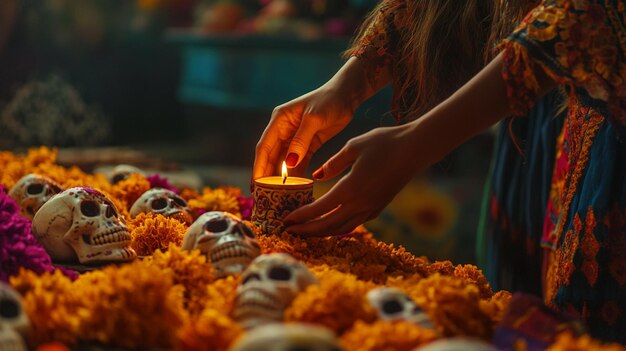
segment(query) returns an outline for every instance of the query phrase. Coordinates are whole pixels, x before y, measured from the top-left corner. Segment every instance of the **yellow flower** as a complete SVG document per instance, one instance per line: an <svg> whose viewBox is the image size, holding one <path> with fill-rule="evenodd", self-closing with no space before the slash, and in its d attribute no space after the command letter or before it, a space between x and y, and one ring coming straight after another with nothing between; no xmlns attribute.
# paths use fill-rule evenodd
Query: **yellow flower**
<svg viewBox="0 0 626 351"><path fill-rule="evenodd" d="M556 341L545 351L598 351L602 350L607 351L626 351L626 347L616 343L605 343L605 344L593 339L588 335L577 337L568 332L563 332L556 337Z"/></svg>
<svg viewBox="0 0 626 351"><path fill-rule="evenodd" d="M150 189L150 184L146 177L140 174L134 173L127 178L111 186L110 193L112 197L117 198L120 202L124 204L124 208L127 212L134 203L142 194Z"/></svg>
<svg viewBox="0 0 626 351"><path fill-rule="evenodd" d="M371 324L364 323L363 321L357 321L353 328L346 332L341 338L345 351L358 351L399 350L412 350L433 341L439 337L435 331L418 326L411 322L399 321L395 322L387 321L377 321Z"/></svg>
<svg viewBox="0 0 626 351"><path fill-rule="evenodd" d="M132 221L131 238L131 247L136 251L139 256L147 256L152 254L156 251L166 251L170 245L180 246L187 228L184 224L173 218L169 218L158 214L148 213L141 213Z"/></svg>
<svg viewBox="0 0 626 351"><path fill-rule="evenodd" d="M190 319L186 324L181 327L177 334L177 344L175 350L186 351L224 351L228 350L230 346L243 332L240 326L220 311L212 309L206 309L198 317Z"/></svg>
<svg viewBox="0 0 626 351"><path fill-rule="evenodd" d="M217 188L213 189L206 187L202 190L202 194L198 194L194 191L186 189L180 194L187 202L188 206L192 212L193 217L196 218L202 213L210 211L222 211L231 213L241 217L238 199L237 198L237 192L233 191L232 188Z"/></svg>
<svg viewBox="0 0 626 351"><path fill-rule="evenodd" d="M311 285L305 291L298 294L284 314L284 320L288 322L302 322L322 325L340 334L347 330L358 320L370 322L376 320L376 313L369 305L365 297L368 291L377 286L370 282L365 282L357 279L352 275L342 273L329 269L326 265L313 270L320 281L320 285Z"/></svg>
<svg viewBox="0 0 626 351"><path fill-rule="evenodd" d="M187 310L193 315L200 313L203 310L208 299L213 298L208 294L207 289L208 285L214 281L214 271L212 266L206 261L206 257L196 250L190 252L184 251L179 248L174 246L170 246L167 252L156 251L152 257L149 257L144 260L145 265L152 265L172 275L175 283L181 285L184 289L185 305Z"/></svg>

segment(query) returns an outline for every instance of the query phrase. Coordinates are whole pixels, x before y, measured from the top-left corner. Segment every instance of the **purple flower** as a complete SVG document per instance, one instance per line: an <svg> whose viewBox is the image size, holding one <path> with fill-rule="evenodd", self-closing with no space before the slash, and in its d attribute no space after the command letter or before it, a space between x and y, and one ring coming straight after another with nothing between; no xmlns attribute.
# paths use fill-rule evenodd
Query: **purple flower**
<svg viewBox="0 0 626 351"><path fill-rule="evenodd" d="M158 174L154 174L152 175L147 177L148 182L149 181L151 189L152 188L162 188L167 189L174 192L178 194L180 194L180 190L170 184L167 178L163 177L162 177Z"/></svg>
<svg viewBox="0 0 626 351"><path fill-rule="evenodd" d="M16 275L22 267L33 271L39 274L46 272L52 272L56 269L53 265L50 257L44 249L33 235L31 229L31 221L23 217L19 214L19 208L13 199L8 196L4 187L0 184L0 281L7 282L10 276ZM62 270L64 274L73 279L78 276L74 271Z"/></svg>
<svg viewBox="0 0 626 351"><path fill-rule="evenodd" d="M252 211L254 202L252 197L238 196L237 200L239 204L240 212L243 220L250 220L251 218Z"/></svg>

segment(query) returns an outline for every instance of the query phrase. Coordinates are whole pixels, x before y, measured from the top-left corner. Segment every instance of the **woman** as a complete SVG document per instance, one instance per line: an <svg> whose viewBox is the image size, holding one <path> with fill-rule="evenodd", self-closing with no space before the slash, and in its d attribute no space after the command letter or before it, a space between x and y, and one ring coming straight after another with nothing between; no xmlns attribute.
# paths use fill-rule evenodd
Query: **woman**
<svg viewBox="0 0 626 351"><path fill-rule="evenodd" d="M377 129L349 141L344 148L313 173L321 180L331 179L350 166L350 171L325 195L312 204L293 212L286 220L293 224L286 230L305 235L328 234L345 232L377 214L409 180L416 173L437 161L467 139L510 114L523 115L545 94L557 86L566 90L567 98L567 115L556 142L556 153L542 239L544 249L542 278L544 300L552 306L578 314L593 335L607 340L626 341L626 233L626 145L623 139L626 132L626 61L624 57L626 31L624 13L626 6L623 1L543 0L524 20L502 46L502 51L478 74L446 100L415 121L396 127Z"/></svg>

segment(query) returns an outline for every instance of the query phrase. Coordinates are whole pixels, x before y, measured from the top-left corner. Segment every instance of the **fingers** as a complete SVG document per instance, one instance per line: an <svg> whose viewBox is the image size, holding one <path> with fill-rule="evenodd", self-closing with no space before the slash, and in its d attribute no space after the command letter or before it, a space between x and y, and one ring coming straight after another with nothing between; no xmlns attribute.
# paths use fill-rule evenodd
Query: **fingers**
<svg viewBox="0 0 626 351"><path fill-rule="evenodd" d="M255 159L253 169L253 179L257 179L261 177L271 175L274 165L270 160L270 158L274 158L272 153L279 143L279 134L272 122L270 122L263 133L256 147L255 154Z"/></svg>
<svg viewBox="0 0 626 351"><path fill-rule="evenodd" d="M303 118L299 127L292 139L289 146L286 160L287 166L291 168L298 166L301 161L304 160L308 153L312 141L315 135L319 130L318 122L313 116L308 116Z"/></svg>
<svg viewBox="0 0 626 351"><path fill-rule="evenodd" d="M358 155L353 149L353 146L349 143L336 154L333 156L324 164L313 173L314 179L319 180L326 180L334 178L342 172L352 164L353 164L356 159Z"/></svg>
<svg viewBox="0 0 626 351"><path fill-rule="evenodd" d="M330 236L346 234L350 232L359 225L363 223L366 216L362 214L355 214L345 206L343 206L325 216L306 223L290 226L286 230L289 232L304 236Z"/></svg>
<svg viewBox="0 0 626 351"><path fill-rule="evenodd" d="M338 207L341 202L341 196L339 192L335 190L336 186L333 189L312 203L299 208L289 214L284 220L285 224L294 223L301 223L326 214Z"/></svg>

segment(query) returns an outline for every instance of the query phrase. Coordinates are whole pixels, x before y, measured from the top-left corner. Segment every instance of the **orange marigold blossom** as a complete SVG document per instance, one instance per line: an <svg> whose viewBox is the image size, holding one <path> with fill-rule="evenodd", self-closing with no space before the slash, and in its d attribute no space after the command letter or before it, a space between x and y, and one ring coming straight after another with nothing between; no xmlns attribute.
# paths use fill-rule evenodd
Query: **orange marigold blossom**
<svg viewBox="0 0 626 351"><path fill-rule="evenodd" d="M362 321L357 321L351 329L341 336L341 342L345 351L363 351L394 350L412 350L435 340L439 337L435 331L418 326L413 323L404 321L379 321L369 324Z"/></svg>
<svg viewBox="0 0 626 351"><path fill-rule="evenodd" d="M480 308L483 313L491 318L494 327L501 321L505 314L510 301L512 295L509 291L502 290L495 293L490 299L486 300L482 299L479 303Z"/></svg>
<svg viewBox="0 0 626 351"><path fill-rule="evenodd" d="M159 214L147 213L140 213L136 218L132 220L132 228L130 232L131 238L131 247L136 251L139 256L147 256L152 254L156 251L166 251L170 245L180 246L187 228L184 224L173 218L169 218Z"/></svg>
<svg viewBox="0 0 626 351"><path fill-rule="evenodd" d="M233 276L229 276L215 281L211 284L207 286L204 304L204 308L218 311L223 314L229 316L231 315L235 304L236 290L241 281L241 275L235 275Z"/></svg>
<svg viewBox="0 0 626 351"><path fill-rule="evenodd" d="M187 202L194 218L195 219L203 213L211 211L222 211L231 213L241 218L239 203L235 194L230 188L217 188L213 189L208 187L204 187L201 194L198 194L193 191L184 191L180 194Z"/></svg>
<svg viewBox="0 0 626 351"><path fill-rule="evenodd" d="M590 337L589 335L583 335L579 337L573 335L569 332L563 332L556 337L556 341L549 347L545 351L601 351L599 350L608 351L626 351L626 347L617 343L603 343Z"/></svg>
<svg viewBox="0 0 626 351"><path fill-rule="evenodd" d="M196 250L190 252L182 250L176 246L170 245L169 249L165 253L158 250L150 257L148 257L143 261L147 265L152 265L172 275L175 284L181 285L184 289L185 306L191 315L199 314L204 308L206 301L210 298L208 292L208 285L214 281L214 270L210 263L206 262L206 257Z"/></svg>
<svg viewBox="0 0 626 351"><path fill-rule="evenodd" d="M132 173L125 179L111 186L110 194L125 205L125 210L129 211L132 206L141 195L150 189L150 183L145 176L137 173Z"/></svg>
<svg viewBox="0 0 626 351"><path fill-rule="evenodd" d="M356 275L359 279L382 283L390 276L418 274L425 272L428 261L423 258L417 257L408 252L402 247L396 248L392 245L376 241L372 234L361 228L361 231L354 235L346 237L330 237L322 238L316 237L304 238L291 235L285 232L279 235L261 235L257 237L263 253L280 252L286 252L298 259L312 265L327 264L339 271Z"/></svg>
<svg viewBox="0 0 626 351"><path fill-rule="evenodd" d="M461 278L468 282L476 285L480 289L481 298L485 299L489 299L493 295L493 291L489 283L483 273L474 265L467 264L465 265L457 265L454 271L453 275L457 277Z"/></svg>
<svg viewBox="0 0 626 351"><path fill-rule="evenodd" d="M226 315L217 310L206 308L199 316L189 319L179 330L177 334L177 340L175 350L186 351L226 351L243 332L242 328Z"/></svg>
<svg viewBox="0 0 626 351"><path fill-rule="evenodd" d="M284 321L289 322L298 322L318 324L326 327L340 334L349 329L358 320L373 322L376 318L376 313L366 300L366 293L377 286L373 283L359 280L355 276L335 271L327 266L321 266L312 269L320 281L320 285L311 285L304 291L298 294L284 313Z"/></svg>
<svg viewBox="0 0 626 351"><path fill-rule="evenodd" d="M73 288L71 280L65 276L58 270L53 273L46 273L39 275L31 271L22 269L17 276L11 277L10 284L22 295L24 310L28 316L31 324L31 331L28 336L28 344L35 346L48 342L56 341L68 344L74 344L78 338L82 321L88 307L84 298L76 294Z"/></svg>
<svg viewBox="0 0 626 351"><path fill-rule="evenodd" d="M404 288L418 305L428 314L440 333L446 336L453 336L462 335L479 337L486 340L490 338L494 330L491 317L484 314L480 307L480 289L475 285L455 276L444 276L437 273L420 280L413 286Z"/></svg>

